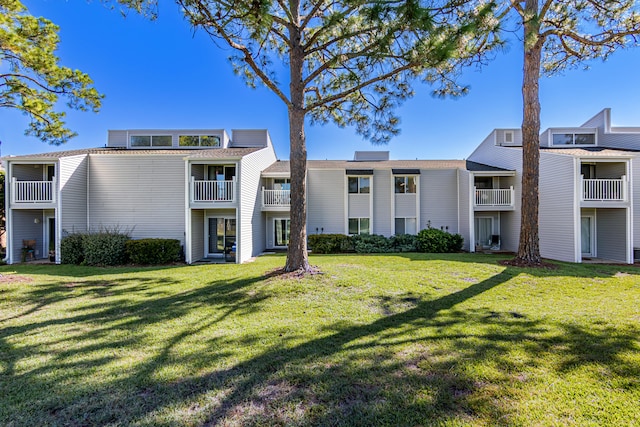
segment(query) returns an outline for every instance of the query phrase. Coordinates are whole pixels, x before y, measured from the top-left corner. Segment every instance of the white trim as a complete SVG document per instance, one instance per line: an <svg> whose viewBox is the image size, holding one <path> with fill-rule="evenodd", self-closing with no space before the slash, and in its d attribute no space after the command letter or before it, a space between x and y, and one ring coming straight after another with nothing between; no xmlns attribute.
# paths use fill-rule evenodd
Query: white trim
<svg viewBox="0 0 640 427"><path fill-rule="evenodd" d="M630 201L629 206L627 209L627 227L628 231L627 240L627 263L632 264L634 263L634 250L633 252L634 244L634 205L635 200L633 200L634 190L633 188L632 161L630 158L626 165L627 169L628 185L628 196Z"/></svg>
<svg viewBox="0 0 640 427"><path fill-rule="evenodd" d="M344 234L349 236L349 197L348 178L349 176L345 174L344 177Z"/></svg>
<svg viewBox="0 0 640 427"><path fill-rule="evenodd" d="M390 219L391 224L390 225L391 236L395 235L395 198L396 200L395 191L395 176L390 172L390 204L389 202L391 212Z"/></svg>

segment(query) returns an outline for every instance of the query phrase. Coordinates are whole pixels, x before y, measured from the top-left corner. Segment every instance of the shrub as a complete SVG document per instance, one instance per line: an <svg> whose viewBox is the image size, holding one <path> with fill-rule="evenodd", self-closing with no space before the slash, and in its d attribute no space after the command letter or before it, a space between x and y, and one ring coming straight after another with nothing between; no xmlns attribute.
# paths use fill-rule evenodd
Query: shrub
<svg viewBox="0 0 640 427"><path fill-rule="evenodd" d="M390 245L393 252L417 252L417 236L409 234L401 234L390 237Z"/></svg>
<svg viewBox="0 0 640 427"><path fill-rule="evenodd" d="M419 231L417 238L417 247L420 252L437 253L456 252L462 249L463 239L461 235L457 234L453 234L434 228L429 228Z"/></svg>
<svg viewBox="0 0 640 427"><path fill-rule="evenodd" d="M84 264L89 265L106 266L121 265L127 262L126 242L131 238L127 235L116 231L107 230L96 233L86 234L83 240L84 256Z"/></svg>
<svg viewBox="0 0 640 427"><path fill-rule="evenodd" d="M126 241L126 251L130 262L137 264L157 265L180 261L181 257L181 246L179 240L171 239L149 238L148 239L132 240Z"/></svg>
<svg viewBox="0 0 640 427"><path fill-rule="evenodd" d="M390 240L381 235L369 234L364 234L360 235L355 235L351 237L355 251L358 253L384 253L391 252Z"/></svg>
<svg viewBox="0 0 640 427"><path fill-rule="evenodd" d="M326 254L333 253L348 252L353 250L353 245L350 237L342 234L317 234L308 236L309 249L312 249L314 253L321 253Z"/></svg>
<svg viewBox="0 0 640 427"><path fill-rule="evenodd" d="M60 259L62 264L73 264L80 265L84 260L84 252L83 241L86 234L76 233L75 234L71 234L63 238L60 243L61 257Z"/></svg>

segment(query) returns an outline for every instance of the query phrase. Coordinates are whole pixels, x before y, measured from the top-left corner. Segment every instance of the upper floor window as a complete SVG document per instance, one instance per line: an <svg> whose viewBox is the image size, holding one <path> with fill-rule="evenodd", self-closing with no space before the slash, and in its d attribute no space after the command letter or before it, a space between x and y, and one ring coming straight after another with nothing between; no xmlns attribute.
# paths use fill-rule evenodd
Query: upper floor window
<svg viewBox="0 0 640 427"><path fill-rule="evenodd" d="M552 141L553 145L595 145L595 134L589 133L561 133L557 134L552 134Z"/></svg>
<svg viewBox="0 0 640 427"><path fill-rule="evenodd" d="M131 135L130 138L130 147L172 147L172 137L169 135Z"/></svg>
<svg viewBox="0 0 640 427"><path fill-rule="evenodd" d="M370 193L370 177L348 177L348 192L351 194L366 194Z"/></svg>
<svg viewBox="0 0 640 427"><path fill-rule="evenodd" d="M416 176L396 176L394 180L395 180L395 193L398 194L412 193L416 193Z"/></svg>
<svg viewBox="0 0 640 427"><path fill-rule="evenodd" d="M219 136L211 135L179 135L179 145L182 147L221 147L221 140Z"/></svg>

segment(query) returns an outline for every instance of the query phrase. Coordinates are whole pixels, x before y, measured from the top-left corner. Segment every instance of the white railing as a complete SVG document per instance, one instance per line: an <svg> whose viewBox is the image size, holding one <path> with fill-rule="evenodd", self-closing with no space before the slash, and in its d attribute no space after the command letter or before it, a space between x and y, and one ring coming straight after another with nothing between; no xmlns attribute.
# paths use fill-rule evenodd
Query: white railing
<svg viewBox="0 0 640 427"><path fill-rule="evenodd" d="M262 188L262 207L290 207L290 190L271 190Z"/></svg>
<svg viewBox="0 0 640 427"><path fill-rule="evenodd" d="M218 181L214 180L195 180L192 176L191 181L191 202L235 202L235 180Z"/></svg>
<svg viewBox="0 0 640 427"><path fill-rule="evenodd" d="M478 189L474 186L475 196L474 205L480 207L512 207L514 199L514 190L512 185L509 189Z"/></svg>
<svg viewBox="0 0 640 427"><path fill-rule="evenodd" d="M14 177L12 180L11 203L53 203L56 199L56 195L54 181L19 181Z"/></svg>
<svg viewBox="0 0 640 427"><path fill-rule="evenodd" d="M626 176L622 176L621 179L582 179L583 182L582 187L583 188L582 197L582 201L626 201Z"/></svg>

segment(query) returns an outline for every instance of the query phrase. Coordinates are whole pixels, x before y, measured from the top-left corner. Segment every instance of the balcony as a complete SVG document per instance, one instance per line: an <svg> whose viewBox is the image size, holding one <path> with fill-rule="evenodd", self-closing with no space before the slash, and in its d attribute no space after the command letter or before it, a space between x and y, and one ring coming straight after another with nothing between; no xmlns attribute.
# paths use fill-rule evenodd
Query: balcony
<svg viewBox="0 0 640 427"><path fill-rule="evenodd" d="M474 207L478 210L512 210L514 207L514 190L512 185L509 189L478 189L474 187L475 198L474 199Z"/></svg>
<svg viewBox="0 0 640 427"><path fill-rule="evenodd" d="M282 211L290 209L290 190L271 190L263 188L262 191L262 209L265 210Z"/></svg>
<svg viewBox="0 0 640 427"><path fill-rule="evenodd" d="M196 180L192 176L190 184L190 201L193 203L234 203L236 199L235 193L236 184L236 180Z"/></svg>
<svg viewBox="0 0 640 427"><path fill-rule="evenodd" d="M19 181L13 177L10 201L12 205L19 204L29 205L35 207L41 207L47 204L52 204L56 202L56 195L55 180L49 181Z"/></svg>
<svg viewBox="0 0 640 427"><path fill-rule="evenodd" d="M623 175L620 179L586 179L582 178L582 201L587 202L627 202L627 183L626 176Z"/></svg>

